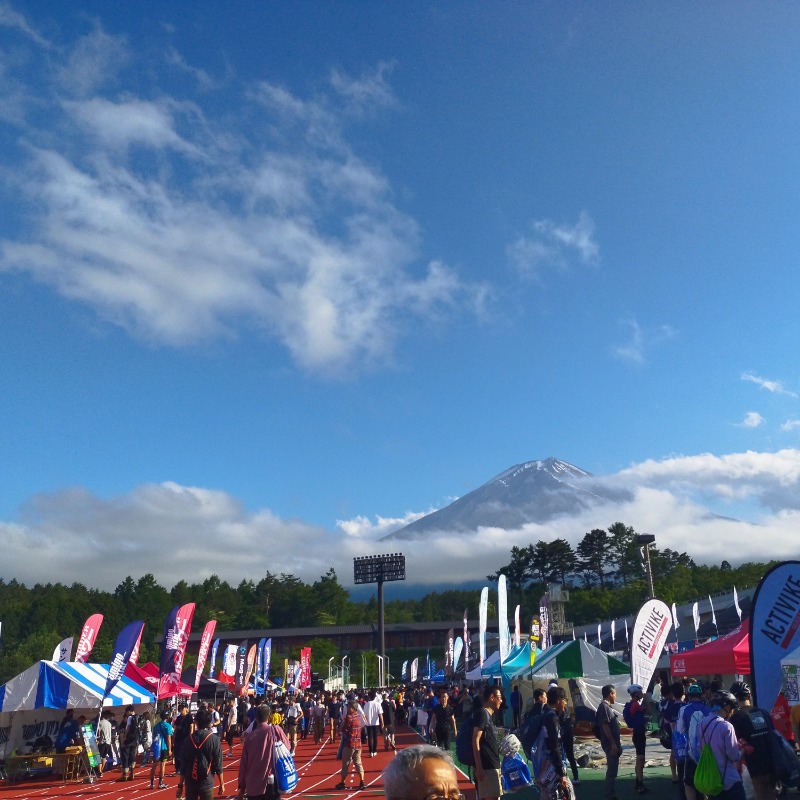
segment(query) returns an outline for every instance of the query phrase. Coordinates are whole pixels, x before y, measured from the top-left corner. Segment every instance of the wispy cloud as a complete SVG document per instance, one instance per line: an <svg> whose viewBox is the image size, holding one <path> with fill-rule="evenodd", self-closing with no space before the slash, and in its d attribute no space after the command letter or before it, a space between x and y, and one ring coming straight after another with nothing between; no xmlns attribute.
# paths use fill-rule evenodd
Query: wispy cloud
<svg viewBox="0 0 800 800"><path fill-rule="evenodd" d="M412 321L477 312L486 287L464 282L445 261L421 259L417 222L395 206L387 177L352 150L344 130L354 113L393 105L386 64L355 80L334 72L328 96L301 97L267 81L255 86L226 84L224 101L233 104L240 125L230 126L230 108L208 102L202 109L189 99L166 94L159 79L181 58L171 50L144 71L125 41L96 27L42 67L36 89L21 70L14 77L37 114L17 115L23 149L10 182L31 221L29 230L0 242L0 270L25 272L67 298L90 305L103 319L143 339L176 347L251 331L278 339L301 368L323 374L346 373L354 364L366 366L390 358L398 338ZM214 82L198 74L210 93ZM577 232L576 248L586 248ZM153 85L140 88L153 75Z"/></svg>
<svg viewBox="0 0 800 800"><path fill-rule="evenodd" d="M541 268L546 267L564 268L577 259L578 263L586 265L596 263L599 259L599 247L594 237L595 231L594 221L586 211L581 211L577 222L573 225L558 223L548 219L536 220L531 225L533 233L519 236L507 249L507 255L512 264L523 274L537 276Z"/></svg>
<svg viewBox="0 0 800 800"><path fill-rule="evenodd" d="M6 2L0 2L0 26L19 30L21 32L32 41L41 47L46 48L51 47L51 43L30 25L26 18L20 13L13 9L10 3Z"/></svg>
<svg viewBox="0 0 800 800"><path fill-rule="evenodd" d="M788 432L800 428L800 419L794 418L790 418L785 421L781 426L781 430Z"/></svg>
<svg viewBox="0 0 800 800"><path fill-rule="evenodd" d="M624 320L621 324L628 328L630 332L630 338L626 343L612 347L612 353L617 359L640 365L645 364L647 351L650 347L658 345L673 338L676 332L671 326L662 325L646 332L635 319Z"/></svg>
<svg viewBox="0 0 800 800"><path fill-rule="evenodd" d="M792 397L799 397L796 393L785 388L781 382L760 377L751 373L745 372L740 376L743 381L751 382L771 393L785 395Z"/></svg>
<svg viewBox="0 0 800 800"><path fill-rule="evenodd" d="M739 423L737 423L738 426L748 428L756 428L762 425L765 421L764 417L759 412L751 411L746 413L744 419Z"/></svg>

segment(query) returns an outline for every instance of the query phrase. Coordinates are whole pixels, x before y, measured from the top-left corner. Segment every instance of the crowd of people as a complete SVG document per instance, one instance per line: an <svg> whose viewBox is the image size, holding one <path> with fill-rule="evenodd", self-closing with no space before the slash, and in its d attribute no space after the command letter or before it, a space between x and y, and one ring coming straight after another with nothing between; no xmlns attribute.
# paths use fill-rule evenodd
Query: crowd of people
<svg viewBox="0 0 800 800"><path fill-rule="evenodd" d="M575 753L575 734L566 690L553 681L547 689L537 688L524 705L518 687L512 687L507 701L501 686L401 687L360 691L303 691L268 695L255 702L241 697L219 705L202 703L194 715L184 702L176 710L162 709L154 719L149 711L138 716L130 706L117 722L111 709L104 711L97 727L97 742L101 757L100 775L111 752L118 754L121 781L134 780L135 769L150 767L150 788L165 788L165 766L173 762L179 800L211 799L215 780L224 792L224 742L230 757L236 738L243 740L237 778L240 797L275 800L276 792L266 779L273 772L273 746L280 740L294 755L298 741L311 737L317 745L327 739L338 745L341 768L335 789L342 790L351 768L359 779L356 789L364 788L363 753L375 758L382 738L383 750L396 752L395 725L420 722L427 744L392 762L386 781L396 781L403 770L422 770L427 779L450 779L452 745L462 727L468 728L471 766L478 800L494 800L502 795L500 736L510 708L511 727L525 742L525 730L542 731L540 739L553 767L539 784L542 800L573 800L580 778ZM604 686L593 729L605 756L605 800L617 800L617 777L622 750L621 727L629 728L634 752L634 792L645 795L649 790L644 777L646 741L654 720L660 724L659 737L670 750L670 769L679 800L700 800L694 781L703 745L708 744L722 778L722 800L745 800L744 780L751 781L755 800L774 800L778 782L772 738L773 724L769 712L752 706L750 687L740 680L726 690L718 680L705 685L692 679L669 683L665 678L658 686L656 703L641 685L630 684L620 716L615 685ZM82 721L67 712L55 743L58 751L78 741ZM800 708L799 704L790 711L795 742L800 743ZM530 757L530 740L522 749Z"/></svg>

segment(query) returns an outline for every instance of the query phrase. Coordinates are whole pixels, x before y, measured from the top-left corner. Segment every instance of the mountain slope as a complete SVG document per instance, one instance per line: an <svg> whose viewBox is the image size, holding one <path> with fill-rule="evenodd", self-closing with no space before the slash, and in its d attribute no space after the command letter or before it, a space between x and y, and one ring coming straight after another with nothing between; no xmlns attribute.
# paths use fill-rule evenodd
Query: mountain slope
<svg viewBox="0 0 800 800"><path fill-rule="evenodd" d="M444 507L386 536L383 540L420 538L434 532L464 532L476 530L480 527L496 527L506 529L516 529L527 523L542 523L563 515L573 515L599 502L621 502L631 498L627 492L613 491L593 480L591 474L566 462L553 458L543 460L531 461L511 467L483 485Z"/></svg>

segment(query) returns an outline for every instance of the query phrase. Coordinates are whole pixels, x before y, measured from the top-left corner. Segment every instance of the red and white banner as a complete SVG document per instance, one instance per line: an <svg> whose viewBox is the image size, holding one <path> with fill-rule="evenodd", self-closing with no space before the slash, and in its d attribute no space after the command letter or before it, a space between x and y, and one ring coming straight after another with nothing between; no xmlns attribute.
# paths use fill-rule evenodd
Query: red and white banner
<svg viewBox="0 0 800 800"><path fill-rule="evenodd" d="M211 620L205 625L201 640L196 669L196 677L193 691L197 692L202 674L206 661L215 630L216 624L216 620Z"/></svg>
<svg viewBox="0 0 800 800"><path fill-rule="evenodd" d="M138 665L138 659L140 651L141 643L141 639L143 632L144 627L139 631L139 636L136 642L133 650L129 659L129 663L134 665Z"/></svg>
<svg viewBox="0 0 800 800"><path fill-rule="evenodd" d="M222 682L233 684L235 680L237 653L238 649L236 645L227 645L222 656L222 666L216 678Z"/></svg>
<svg viewBox="0 0 800 800"><path fill-rule="evenodd" d="M311 684L311 648L304 648L301 650L300 667L300 673L299 688L309 688Z"/></svg>
<svg viewBox="0 0 800 800"><path fill-rule="evenodd" d="M75 657L75 661L81 663L86 663L95 643L99 630L104 618L102 614L94 614L89 617L83 627L79 641Z"/></svg>
<svg viewBox="0 0 800 800"><path fill-rule="evenodd" d="M171 610L165 622L162 645L162 653L160 665L160 676L158 697L167 696L167 692L176 690L181 681L182 669L195 607L195 603L189 603Z"/></svg>
<svg viewBox="0 0 800 800"><path fill-rule="evenodd" d="M667 637L672 627L671 611L665 603L656 599L648 600L641 608L634 624L631 646L631 673L632 683L641 685L646 691L667 641Z"/></svg>
<svg viewBox="0 0 800 800"><path fill-rule="evenodd" d="M249 690L249 682L255 666L257 649L258 649L258 643L254 643L248 650L246 662L246 669L243 689L242 694L246 695Z"/></svg>

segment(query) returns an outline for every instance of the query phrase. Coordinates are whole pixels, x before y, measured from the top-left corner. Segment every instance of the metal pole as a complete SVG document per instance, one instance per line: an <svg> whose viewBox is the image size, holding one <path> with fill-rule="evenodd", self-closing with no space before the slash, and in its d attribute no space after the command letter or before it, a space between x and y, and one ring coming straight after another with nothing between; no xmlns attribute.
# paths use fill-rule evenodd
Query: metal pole
<svg viewBox="0 0 800 800"><path fill-rule="evenodd" d="M378 653L381 658L385 657L385 642L384 619L384 582L382 577L379 577L377 585L378 585Z"/></svg>
<svg viewBox="0 0 800 800"><path fill-rule="evenodd" d="M647 575L649 591L649 599L655 598L654 585L649 550L650 545L646 542L645 547L645 553L647 569Z"/></svg>

